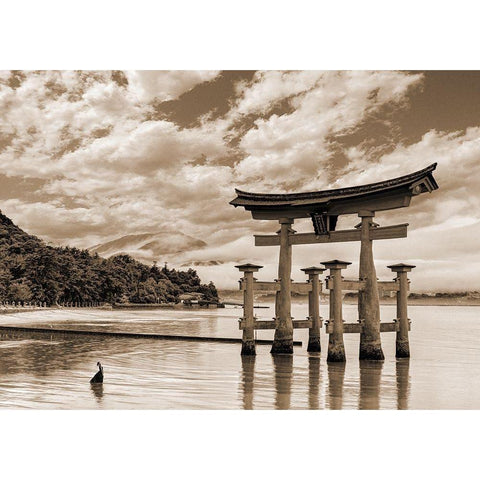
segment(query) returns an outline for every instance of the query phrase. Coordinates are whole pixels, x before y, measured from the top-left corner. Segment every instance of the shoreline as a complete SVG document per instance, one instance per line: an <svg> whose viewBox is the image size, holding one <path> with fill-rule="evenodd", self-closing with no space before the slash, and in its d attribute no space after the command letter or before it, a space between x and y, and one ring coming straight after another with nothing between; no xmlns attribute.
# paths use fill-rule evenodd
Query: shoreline
<svg viewBox="0 0 480 480"><path fill-rule="evenodd" d="M64 310L68 311L105 310L115 310L119 309L132 310L207 310L211 310L208 308L191 307L184 308L180 307L151 305L153 306L138 305L140 306L128 305L130 306L122 308L108 307L48 307L0 308L0 315L6 315L22 313L52 311L60 311ZM437 299L413 299L408 302L408 306L443 307L480 307L480 299L450 299L441 298ZM255 301L258 305L254 308L269 308L275 300L273 296L272 298L256 298ZM297 298L292 298L292 304L303 304L308 305L308 298ZM387 305L396 306L395 298L390 300L381 300L380 305ZM357 302L349 299L343 301L343 305L357 305ZM230 297L221 299L226 302L238 300L239 299ZM321 299L321 305L328 305L328 299ZM242 308L242 305L236 305L235 308Z"/></svg>
<svg viewBox="0 0 480 480"><path fill-rule="evenodd" d="M4 315L37 311L60 311L65 310L70 311L103 310L152 310L156 309L161 310L184 310L188 311L195 310L211 310L225 307L218 307L217 305L209 306L200 306L196 304L192 305L174 304L169 305L165 304L118 304L114 305L106 305L91 307L68 307L64 306L36 307L29 306L25 307L4 307L0 308L0 315Z"/></svg>
<svg viewBox="0 0 480 480"><path fill-rule="evenodd" d="M408 298L408 306L471 306L480 306L480 298L466 297L453 297L449 298L443 297L425 297L421 298ZM243 292L233 292L229 291L224 293L219 292L220 301L224 302L238 302L243 300ZM260 295L254 295L254 300L256 304L275 303L275 295ZM296 295L292 297L292 303L299 303L308 305L308 295L302 296ZM380 305L396 305L396 297L391 298L380 298ZM357 305L357 298L343 298L343 305ZM329 303L328 296L321 295L320 299L320 303L324 305Z"/></svg>

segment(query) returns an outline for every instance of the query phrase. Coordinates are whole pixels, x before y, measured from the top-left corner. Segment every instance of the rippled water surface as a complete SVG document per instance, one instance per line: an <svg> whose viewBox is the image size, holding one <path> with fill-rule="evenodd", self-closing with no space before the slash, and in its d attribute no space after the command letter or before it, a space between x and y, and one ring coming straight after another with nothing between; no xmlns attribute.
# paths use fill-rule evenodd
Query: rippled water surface
<svg viewBox="0 0 480 480"><path fill-rule="evenodd" d="M327 338L322 331L322 351L320 355L306 353L307 330L295 330L295 338L304 342L302 347L295 347L294 356L270 356L268 344L257 346L257 356L241 358L240 344L106 337L35 333L1 333L0 338L0 408L82 409L421 409L480 409L480 307L447 307L411 306L408 311L413 324L410 334L411 359L395 360L395 333L382 333L382 343L386 359L384 363L358 362L358 334L345 335L347 364L326 364ZM236 307L216 310L120 310L70 309L33 312L0 316L0 324L43 327L227 337L240 337L237 320L243 311ZM88 381L96 371L97 360L104 365L105 380L103 385L92 387ZM293 316L298 319L306 317L306 304L293 304ZM389 322L395 315L395 306L382 306L382 319ZM345 305L344 319L355 321L356 305ZM256 311L259 318L271 318L274 310L270 308ZM273 339L273 331L261 331L257 338ZM327 308L322 306L321 316L327 317Z"/></svg>

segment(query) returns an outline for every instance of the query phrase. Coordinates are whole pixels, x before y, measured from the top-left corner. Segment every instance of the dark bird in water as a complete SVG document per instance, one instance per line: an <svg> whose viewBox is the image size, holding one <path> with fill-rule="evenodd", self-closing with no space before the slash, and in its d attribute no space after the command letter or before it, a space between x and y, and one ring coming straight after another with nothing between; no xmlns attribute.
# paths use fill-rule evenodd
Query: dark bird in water
<svg viewBox="0 0 480 480"><path fill-rule="evenodd" d="M99 370L93 377L90 381L90 383L103 383L103 377L104 379L103 372L103 367L102 367L100 362L97 362L97 367L98 365Z"/></svg>

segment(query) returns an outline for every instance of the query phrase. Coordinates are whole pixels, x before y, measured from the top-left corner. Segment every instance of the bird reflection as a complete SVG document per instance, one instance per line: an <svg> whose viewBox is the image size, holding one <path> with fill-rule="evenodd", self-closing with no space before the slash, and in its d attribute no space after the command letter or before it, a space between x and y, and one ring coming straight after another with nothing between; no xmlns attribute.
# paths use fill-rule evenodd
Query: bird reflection
<svg viewBox="0 0 480 480"><path fill-rule="evenodd" d="M256 356L243 355L241 356L242 366L242 377L243 399L243 408L247 410L253 409L253 399L254 377L255 362Z"/></svg>
<svg viewBox="0 0 480 480"><path fill-rule="evenodd" d="M335 410L342 409L343 399L343 390L346 362L330 362L327 364L328 372L328 400L330 409Z"/></svg>
<svg viewBox="0 0 480 480"><path fill-rule="evenodd" d="M367 409L371 410L379 409L380 403L380 384L383 365L383 362L367 360L360 360L360 389L359 404L358 408L362 410Z"/></svg>
<svg viewBox="0 0 480 480"><path fill-rule="evenodd" d="M98 403L100 404L102 403L103 395L103 383L91 383L90 386L93 393Z"/></svg>
<svg viewBox="0 0 480 480"><path fill-rule="evenodd" d="M275 402L275 408L284 410L285 409L290 409L292 375L293 371L293 356L289 355L273 355L275 382L276 397Z"/></svg>
<svg viewBox="0 0 480 480"><path fill-rule="evenodd" d="M409 368L410 358L401 358L396 360L396 372L397 394L397 409L402 410L408 409L408 403L410 391L410 383Z"/></svg>
<svg viewBox="0 0 480 480"><path fill-rule="evenodd" d="M310 354L308 358L309 384L309 409L319 409L319 395L320 373L320 354Z"/></svg>

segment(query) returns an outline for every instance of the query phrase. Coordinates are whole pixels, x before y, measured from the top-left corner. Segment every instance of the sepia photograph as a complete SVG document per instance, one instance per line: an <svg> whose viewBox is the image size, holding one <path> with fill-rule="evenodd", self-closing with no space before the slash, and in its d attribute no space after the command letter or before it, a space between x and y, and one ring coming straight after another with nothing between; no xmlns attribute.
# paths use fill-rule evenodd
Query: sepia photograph
<svg viewBox="0 0 480 480"><path fill-rule="evenodd" d="M248 476L278 480L324 475L340 478L404 480L406 476L475 478L476 434L480 424L480 72L476 58L476 14L461 0L452 8L442 4L363 2L241 2L135 2L34 3L26 0L4 8L0 72L0 450L5 460L1 478L93 479L176 478L243 479Z"/></svg>
<svg viewBox="0 0 480 480"><path fill-rule="evenodd" d="M1 377L0 408L104 409L479 409L480 383L474 376L480 365L478 349L480 298L479 253L480 73L475 71L267 71L3 71L0 83L1 145L0 316Z"/></svg>

